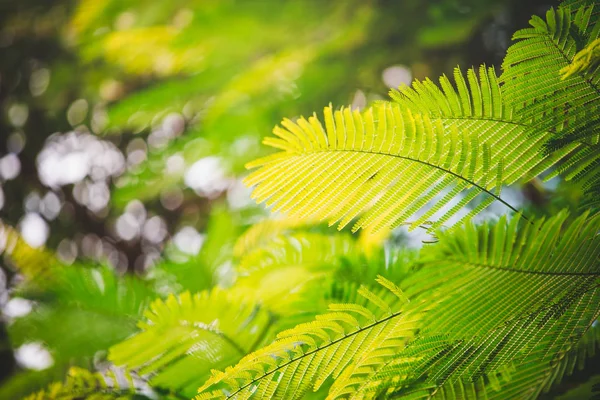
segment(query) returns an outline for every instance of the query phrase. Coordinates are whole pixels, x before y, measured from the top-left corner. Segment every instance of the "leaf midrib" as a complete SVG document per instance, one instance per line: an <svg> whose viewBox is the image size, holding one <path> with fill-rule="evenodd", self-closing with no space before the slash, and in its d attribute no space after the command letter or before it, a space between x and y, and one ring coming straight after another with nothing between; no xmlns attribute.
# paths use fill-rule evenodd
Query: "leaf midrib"
<svg viewBox="0 0 600 400"><path fill-rule="evenodd" d="M305 357L309 356L345 340L358 334L390 320L402 314L402 311L397 311L382 319L365 326L357 330L330 342L320 347L316 348L288 361L265 373L260 376L253 379L249 382L241 387L231 394L225 397L228 398L232 398L237 394L246 388L285 367Z"/></svg>
<svg viewBox="0 0 600 400"><path fill-rule="evenodd" d="M383 156L387 156L401 159L418 163L437 169L454 176L479 189L503 204L516 213L520 213L517 209L492 192L479 185L475 182L459 174L438 165L432 164L428 162L411 157L379 152L355 149L351 150L331 148L326 148L328 149L314 150L298 153L302 155L307 154L334 152L343 152L352 153L369 154ZM523 220L529 221L528 217L522 216Z"/></svg>

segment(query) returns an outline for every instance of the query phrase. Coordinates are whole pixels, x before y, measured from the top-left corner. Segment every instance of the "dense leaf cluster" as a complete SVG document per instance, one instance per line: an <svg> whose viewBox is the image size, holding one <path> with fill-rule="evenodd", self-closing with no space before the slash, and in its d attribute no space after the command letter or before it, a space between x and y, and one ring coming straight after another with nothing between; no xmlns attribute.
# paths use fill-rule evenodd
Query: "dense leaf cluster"
<svg viewBox="0 0 600 400"><path fill-rule="evenodd" d="M232 244L226 241L203 247L203 252L230 246L235 256L235 278L228 286L161 296L167 289L155 286L157 280L139 281L102 273L106 270L60 265L51 256L28 247L7 227L5 250L29 282L28 289L49 295L67 311L58 320L86 325L91 331L106 313L119 313L125 325L137 320L128 337L107 337L109 365L101 365L96 372L73 368L66 380L34 395L30 399L113 399L143 397L214 399L287 399L308 398L347 399L534 399L575 370L585 368L600 346L600 215L597 210L600 181L600 68L598 64L599 8L590 1L567 1L516 33L499 77L493 67L455 71L453 82L445 76L437 84L427 80L391 91L391 101L382 101L364 110L325 108L324 117L285 119L264 142L278 151L250 163L246 184L254 186L253 197L287 216L257 223ZM577 181L585 190L585 203L577 212L562 211L549 218L535 217L503 198L503 188L541 175ZM425 228L436 239L416 253L394 245L389 232L402 225ZM497 221L480 221L477 217L495 202L506 211ZM340 231L349 224L358 235L326 230L318 221L337 224ZM223 214L215 215L220 230L228 223ZM179 283L185 285L187 271L179 271ZM220 268L202 272L214 277ZM160 38L167 33L146 32Z"/></svg>

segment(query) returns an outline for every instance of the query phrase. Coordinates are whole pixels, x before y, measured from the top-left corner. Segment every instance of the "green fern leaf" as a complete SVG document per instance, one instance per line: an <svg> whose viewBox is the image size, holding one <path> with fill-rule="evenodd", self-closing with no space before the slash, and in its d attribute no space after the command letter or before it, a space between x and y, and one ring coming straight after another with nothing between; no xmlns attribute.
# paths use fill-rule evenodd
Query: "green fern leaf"
<svg viewBox="0 0 600 400"><path fill-rule="evenodd" d="M414 335L414 330L418 325L418 315L403 314L400 310L400 301L392 292L387 293L393 300L387 300L370 291L362 291L368 302L368 307L352 304L330 306L331 313L318 316L315 321L299 325L278 335L278 340L266 347L245 357L238 365L228 368L223 372L214 372L212 377L199 389L200 394L197 399L227 398L246 399L250 397L298 399L312 386L316 391L329 376L337 377L356 355L369 348L376 348L379 341L395 332L397 340L405 342Z"/></svg>
<svg viewBox="0 0 600 400"><path fill-rule="evenodd" d="M428 332L447 335L451 340L464 341L463 350L457 349L456 359L436 373L440 377L449 374L475 376L512 360L519 354L524 354L538 346L547 331L556 330L554 341L546 350L549 355L561 346L568 337L582 335L599 311L600 237L596 234L600 228L600 215L589 217L585 213L566 227L567 213L563 212L547 221L539 220L532 224L519 225L519 218L514 218L509 222L504 218L491 227L486 224L479 227L468 225L456 234L445 232L439 234L440 242L422 255L423 269L403 282L404 289L410 297L418 301L421 289L425 298L431 297L430 287L435 287L437 303L423 319Z"/></svg>
<svg viewBox="0 0 600 400"><path fill-rule="evenodd" d="M470 129L476 132L493 132L494 137L503 138L525 137L537 128L534 122L521 120L517 114L512 102L508 101L503 89L500 85L494 68L487 68L481 65L478 76L474 69L469 69L465 77L458 67L454 72L455 88L445 75L440 78L439 86L428 80L422 82L414 81L411 87L404 86L390 92L392 99L403 107L442 120L446 129ZM585 153L574 143L548 155L533 168L527 167L538 151L542 150L544 142L552 138L552 132L539 132L528 152L516 155L513 147L500 140L492 140L483 145L481 155L483 169L489 173L482 177L484 185L496 177L494 196L499 196L503 184L509 184L515 181L515 176L527 179L538 175L567 157L581 155ZM490 148L504 146L501 160L491 160ZM474 209L465 219L475 215L483 210L494 199L490 197ZM417 222L423 222L436 211L432 209ZM451 210L457 213L464 204L464 201ZM506 160L511 160L512 167L507 170L504 164ZM579 161L576 166L587 167L586 163ZM491 163L497 163L496 169L490 168ZM448 213L442 218L447 219L453 214ZM520 160L512 160L514 156L523 158ZM522 175L524 169L528 174Z"/></svg>
<svg viewBox="0 0 600 400"><path fill-rule="evenodd" d="M565 376L570 376L577 370L581 371L589 366L589 359L597 354L600 349L600 328L595 324L576 342L568 344L569 348L555 354L549 362L540 362L540 355L532 354L523 362L514 366L508 377L508 382L502 386L502 391L496 395L494 399L511 399L515 398L534 399L541 393L548 392L555 385L561 382Z"/></svg>
<svg viewBox="0 0 600 400"><path fill-rule="evenodd" d="M572 13L577 11L582 7L586 7L593 6L597 4L596 0L564 0L560 2L560 7L569 7ZM594 7L591 13L590 18L590 23L596 23L600 15L600 8Z"/></svg>
<svg viewBox="0 0 600 400"><path fill-rule="evenodd" d="M588 205L598 204L596 198L600 191L600 112L600 71L594 57L600 34L598 19L599 6L587 1L574 1L571 8L566 5L548 11L545 20L534 16L530 22L532 27L515 32L514 38L517 42L510 47L503 64L504 71L500 79L504 83L503 90L506 99L515 105L518 118L533 127L527 132L534 136L549 132L553 133L546 150L553 151L571 146L575 143L583 143L575 155L561 168L567 178L581 181L586 192L593 193Z"/></svg>
<svg viewBox="0 0 600 400"><path fill-rule="evenodd" d="M109 359L119 366L123 366L130 370L136 370L141 376L148 377L150 384L156 387L174 390L190 396L196 392L197 381L207 379L212 368L222 368L234 364L254 348L271 325L272 321L267 312L252 305L238 305L226 291L216 289L210 292L206 291L191 295L187 292L177 296L170 295L166 300L156 300L145 313L146 320L139 324L141 331L130 338L112 347L109 354Z"/></svg>
<svg viewBox="0 0 600 400"><path fill-rule="evenodd" d="M555 384L561 381L565 375L570 375L577 369L582 370L600 348L600 329L596 326L590 328L581 338L578 342L569 344L569 348L554 355L551 360L543 360L543 355L534 353L527 357L523 362L504 366L495 372L472 380L466 380L462 379L454 382L447 382L440 386L424 382L414 383L397 388L392 386L395 376L393 374L406 369L404 365L400 368L389 368L386 375L380 373L380 378L388 377L388 383L381 386L387 389L386 394L392 398L415 399L456 400L460 399L487 400L532 400L537 398L541 393L546 392ZM383 388L371 387L372 392L358 393L352 393L351 399L366 398L373 398L372 394L381 392ZM366 379L368 383L374 384L372 379ZM362 384L367 385L363 379Z"/></svg>
<svg viewBox="0 0 600 400"><path fill-rule="evenodd" d="M427 398L434 393L441 398L460 398L459 393L471 393L473 398L485 398L488 382L498 391L507 382L506 375L512 362L527 367L531 363L544 372L577 343L600 312L599 264L600 239L596 234L600 228L600 216L589 217L585 214L566 226L567 213L562 213L547 221L536 221L532 224L520 224L517 216L508 222L503 218L492 226L468 226L439 234L439 242L423 251L421 269L401 283L416 313L423 310L421 336L407 347L397 342L393 336L383 339L376 348L364 352L333 384L329 397L371 398L384 393L401 393L409 398ZM535 387L537 381L531 381L529 389ZM543 373L539 379L546 379Z"/></svg>
<svg viewBox="0 0 600 400"><path fill-rule="evenodd" d="M294 122L287 120L273 130L277 138L266 138L264 143L283 151L248 164L249 168L260 167L248 176L244 182L255 187L253 198L293 217L313 217L338 223L340 229L360 216L352 231L373 226L375 230L398 226L425 208L429 209L423 217L411 224L414 229L431 216L442 215L430 229L435 229L480 195L486 195L485 203L466 218L480 211L497 199L513 210L515 209L500 198L500 183L508 184L540 172L557 161L557 156L544 157L539 155L544 140L520 135L523 130L518 124L482 119L465 121L445 119L436 115L416 113L398 104L381 103L363 113L346 109L333 112L332 107L325 108L325 128L315 116ZM484 112L499 114L505 110L499 90L488 89L489 94L472 103L481 102ZM485 87L498 87L485 71L479 83L476 79L471 92L478 93ZM458 204L444 212L442 208L458 198ZM464 86L464 81L459 81L459 87Z"/></svg>
<svg viewBox="0 0 600 400"><path fill-rule="evenodd" d="M549 318L557 317L580 296L596 287L600 272L598 261L600 257L600 237L595 234L600 228L600 215L590 216L586 213L576 219L567 228L566 221L568 213L562 213L546 221L541 219L529 224L521 224L518 215L508 222L504 216L497 223L477 226L469 224L456 232L439 232L439 243L423 252L421 257L422 269L403 283L404 289L411 298L416 297L423 286L422 281L432 286L439 283L436 289L443 293L439 306L429 312L427 318L431 330L449 334L455 338L462 338L487 332L504 322L531 313L542 312ZM448 316L448 309L463 310ZM500 299L513 299L503 303Z"/></svg>
<svg viewBox="0 0 600 400"><path fill-rule="evenodd" d="M600 217L584 214L566 227L566 213L561 213L552 219L519 226L518 217L509 222L503 219L492 227L486 225L476 228L470 225L456 231L440 233L440 242L423 254L423 269L402 283L415 305L435 297L437 303L423 316L424 337L374 370L362 387L374 382L377 389L393 387L397 396L407 390L417 398L435 395L441 398L461 398L460 393L469 392L473 398L525 398L541 390L551 376L558 377L551 369L579 343L585 344L587 340L584 335L600 312L599 264L600 242L597 233L600 228ZM407 374L404 364L395 365L394 361L418 357L423 348L434 348L434 355L428 354L420 364L411 366L413 375L427 377L424 382L394 382L389 376ZM512 362L521 369L516 378L507 377ZM494 391L502 389L497 396L481 385L488 381Z"/></svg>
<svg viewBox="0 0 600 400"><path fill-rule="evenodd" d="M547 349L555 344L555 340L561 329L555 327L544 330L542 341L519 362L501 365L493 370L472 377L452 376L453 373L459 376L458 369L445 376L421 378L447 362L468 360L480 351L474 349L475 341L465 345L453 343L443 336L419 339L408 347L402 348L394 347L394 341L383 341L379 349L365 354L360 361L345 371L350 373L337 379L330 392L330 398L367 399L385 397L397 398L454 400L459 399L535 399L542 391L546 391L565 376L572 374L575 368L583 369L587 358L594 356L600 344L598 327L582 326L584 334L571 336L548 357ZM575 309L568 318L574 319L581 318L581 309ZM489 345L488 341L480 341L479 346Z"/></svg>
<svg viewBox="0 0 600 400"><path fill-rule="evenodd" d="M585 71L574 73L565 79L561 79L560 71L570 66L579 50L595 41L600 33L600 29L597 24L591 25L590 20L593 7L582 7L573 15L569 7L548 10L545 20L535 16L530 21L532 27L517 31L513 38L516 42L509 49L503 64L503 73L500 80L504 83L503 90L508 101L515 105L520 118L525 121L531 121L538 127L531 133L535 134L550 131L556 135L551 147L556 148L574 141L592 141L600 132L600 118L595 111L600 107L600 75L596 72L584 73Z"/></svg>
<svg viewBox="0 0 600 400"><path fill-rule="evenodd" d="M545 360L542 353L532 353L522 362L505 366L496 372L473 380L460 380L456 382L445 384L438 388L434 387L423 391L424 398L431 398L439 400L471 399L504 400L534 400L542 393L546 392L555 384L559 383L565 376L570 375L577 369L582 370L589 363L588 359L596 354L600 347L600 328L592 327L575 343L569 343L568 348L553 355L552 360Z"/></svg>

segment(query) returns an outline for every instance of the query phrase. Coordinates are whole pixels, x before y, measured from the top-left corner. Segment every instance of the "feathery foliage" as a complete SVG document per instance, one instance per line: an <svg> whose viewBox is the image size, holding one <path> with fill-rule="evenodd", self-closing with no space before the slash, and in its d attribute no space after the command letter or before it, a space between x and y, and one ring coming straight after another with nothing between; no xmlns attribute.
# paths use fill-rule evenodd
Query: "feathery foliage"
<svg viewBox="0 0 600 400"><path fill-rule="evenodd" d="M532 223L523 223L519 216L507 221L504 216L494 225L484 224L476 227L470 223L456 233L440 232L438 244L422 254L420 261L423 268L403 282L404 291L418 299L422 288L434 287L438 292L438 306L427 314L426 325L432 332L449 334L453 339L481 335L510 320L517 320L525 315L534 315L546 323L558 317L581 298L597 286L600 273L598 262L600 255L600 237L596 235L600 227L600 215L590 216L585 213L566 226L567 213L563 212L548 220L540 219ZM459 313L448 313L449 309L464 311ZM423 296L430 297L426 291Z"/></svg>
<svg viewBox="0 0 600 400"><path fill-rule="evenodd" d="M401 283L404 291L412 300L410 305L422 313L420 337L407 347L392 338L384 338L378 348L365 352L335 382L330 391L330 399L348 395L353 398L368 398L385 392L428 397L434 393L441 398L454 398L457 390L478 393L474 398L486 392L486 379L491 379L495 391L504 386L526 391L534 390L536 380L519 382L508 373L517 367L518 375L539 371L539 379L546 381L550 369L579 343L586 348L580 351L594 353L598 333L596 329L587 330L600 313L598 279L598 260L600 245L596 233L600 227L600 218L581 215L565 230L566 212L546 221L519 225L519 218L498 221L493 227L468 225L450 233L440 233L440 241L420 257L421 268Z"/></svg>
<svg viewBox="0 0 600 400"><path fill-rule="evenodd" d="M561 70L570 66L575 60L577 53L594 42L600 33L600 27L590 19L595 6L583 7L573 10L567 6L548 10L545 20L535 15L530 21L531 27L516 32L513 38L517 42L509 48L503 64L503 73L501 77L506 97L517 109L521 119L535 123L535 128L532 134L548 131L555 133L555 141L549 145L556 146L573 141L593 140L598 134L598 120L595 111L599 108L600 86L599 74L589 73L583 69L561 77Z"/></svg>
<svg viewBox="0 0 600 400"><path fill-rule="evenodd" d="M596 327L591 327L577 344L570 343L567 349L558 353L549 361L541 361L539 355L534 352L521 362L509 364L503 367L496 372L470 380L459 380L439 385L423 382L392 390L388 389L390 397L416 400L423 399L453 400L457 399L524 400L537 398L541 393L548 392L552 386L559 383L565 376L569 376L576 370L582 370L590 362L589 358L595 356L600 348L600 330ZM585 389L578 394L585 396L590 394ZM381 373L379 378L389 378L385 373ZM355 394L353 398L361 398ZM363 381L372 383L369 379ZM391 367L389 372L395 371Z"/></svg>
<svg viewBox="0 0 600 400"><path fill-rule="evenodd" d="M148 377L150 385L190 396L196 392L198 381L203 381L209 377L210 370L231 365L253 350L262 339L272 322L270 316L262 309L253 305L241 305L233 301L226 291L217 289L191 295L188 291L176 297L172 295L165 300L155 300L144 314L145 319L138 325L142 331L114 346L110 350L109 359L119 366L124 366L130 370L136 370L139 376Z"/></svg>
<svg viewBox="0 0 600 400"><path fill-rule="evenodd" d="M314 216L334 223L338 221L340 229L359 216L352 231L371 226L377 229L394 227L406 222L427 206L427 211L411 224L412 229L438 213L442 214L429 229L436 229L481 194L485 199L463 218L467 219L481 212L496 199L511 209L515 209L500 197L502 186L526 177L532 177L554 164L564 153L544 157L540 152L546 138L531 138L521 134L524 129L511 120L512 110L504 105L494 71L481 68L479 80L471 70L468 75L471 88L469 92L463 76L457 71L458 94L444 78L442 84L446 91L445 95L434 85L425 82L413 91L406 90L393 96L400 104L381 103L362 113L345 108L335 112L329 107L325 109L325 128L315 116L294 122L287 120L273 130L277 138L265 138L265 143L283 151L248 164L249 168L260 167L245 179L247 184L256 186L252 197L294 217ZM406 107L407 102L413 103L415 107ZM505 118L505 123L494 121ZM423 106L430 112L423 113Z"/></svg>
<svg viewBox="0 0 600 400"><path fill-rule="evenodd" d="M581 370L590 363L589 358L595 356L600 346L598 327L593 327L575 344L570 342L565 349L555 354L551 360L543 360L543 355L533 352L520 362L509 364L501 368L496 372L470 380L463 379L441 385L423 383L405 388L394 393L400 398L421 399L432 398L441 400L452 399L491 399L498 400L521 399L535 399L542 393L550 390L552 386L559 383L564 377L572 374L576 369Z"/></svg>
<svg viewBox="0 0 600 400"><path fill-rule="evenodd" d="M598 145L600 130L600 74L593 56L600 33L600 25L597 21L598 5L591 1L585 1L577 8L564 5L548 11L545 19L535 16L530 20L531 27L516 32L514 36L516 42L509 49L503 64L503 73L500 79L507 99L514 105L519 119L531 125L527 133L533 137L550 131L553 138L546 143L549 151L571 146L575 143L584 144L562 168L567 179L575 179L581 181L584 188L590 193L590 204L595 204L600 188L600 153Z"/></svg>
<svg viewBox="0 0 600 400"><path fill-rule="evenodd" d="M368 307L358 304L330 304L330 313L317 316L315 321L299 325L278 335L278 340L262 349L245 357L236 366L227 368L224 372L214 372L212 377L199 389L201 393L196 399L223 398L249 398L254 395L263 398L281 398L292 399L299 398L312 386L317 390L329 376L338 376L362 348L377 347L379 338L393 331L398 340L405 341L412 337L419 316L403 314L400 309L406 298L394 284L380 277L379 282L396 296L394 301L386 300L363 286L358 292L368 301Z"/></svg>
<svg viewBox="0 0 600 400"><path fill-rule="evenodd" d="M65 383L56 383L28 399L123 399L132 397L218 399L534 399L595 362L600 344L600 215L594 193L600 193L600 83L598 6L589 1L571 0L531 20L531 27L518 31L504 61L500 78L493 67L454 71L453 79L415 81L390 92L391 101L380 101L365 109L325 107L324 117L285 119L263 143L279 151L247 164L253 170L244 181L254 188L252 197L284 215L279 220L263 220L242 232L224 208L217 208L207 226L207 239L198 255L187 257L181 263L163 262L147 282L118 276L108 269L61 265L43 251L29 248L15 232L5 227L3 248L27 278L51 275L46 285L21 293L50 298L31 314L11 321L9 332L17 345L36 340L47 345L60 367L93 362L98 370L106 370L99 350L109 348L108 359L113 365L104 373L72 368ZM295 47L258 57L245 72L210 84L204 75L190 76L198 69L210 67L195 43L183 40L187 28L151 25L107 33L98 48L88 48L90 61L105 51L109 61L134 74L154 67L153 74L187 75L182 81L206 86L200 95L183 89L181 82L170 82L193 107L207 107L202 132L213 138L219 126L239 128L246 117L228 119L228 111L246 103L245 94L265 101L255 106L268 108L271 94L332 48L341 51L336 39L322 40L310 33ZM502 190L542 175L578 181L587 192L578 211L534 219L506 198ZM395 227L424 228L436 238L418 251L405 248ZM182 156L185 161L215 149L193 135L172 145L162 157L193 148ZM256 43L234 54L216 52L220 38L230 33L223 26L204 50L215 59L247 59ZM151 51L142 37L153 40L157 52L173 56L171 65L154 65ZM74 26L80 40L93 34L81 8ZM478 219L495 201L505 213L494 221ZM357 239L347 232L330 233L316 223L323 220L362 235ZM152 279L162 273L178 281L166 288L154 288ZM114 107L112 115L127 115L136 98ZM173 176L145 191L158 193L181 177ZM119 43L139 43L138 53L123 55ZM363 26L370 18L366 7L349 26ZM211 85L225 88L207 104ZM346 8L327 19L340 24ZM268 43L278 49L282 38L268 37ZM281 20L293 27L301 24L285 15ZM47 328L60 315L62 329ZM123 185L131 191L144 176ZM235 22L257 28L236 14ZM148 88L151 97L167 93Z"/></svg>

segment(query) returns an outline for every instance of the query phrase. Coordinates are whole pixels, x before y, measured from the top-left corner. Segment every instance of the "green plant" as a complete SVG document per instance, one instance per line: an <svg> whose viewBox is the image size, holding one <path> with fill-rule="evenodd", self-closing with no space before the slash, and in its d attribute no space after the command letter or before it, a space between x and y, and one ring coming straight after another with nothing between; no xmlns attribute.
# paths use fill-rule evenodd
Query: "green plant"
<svg viewBox="0 0 600 400"><path fill-rule="evenodd" d="M210 229L220 232L208 250L231 249L235 277L222 289L213 278L230 265L205 249L197 258L199 270L175 269L175 278L185 291L154 300L141 317L137 315L148 298L164 293L149 280L137 286L126 278L112 279L80 266L48 268L59 280L45 287L27 273L35 290L87 310L104 303L82 293L89 292L111 298L120 290L118 314L140 318L137 331L127 330L128 338L110 337L108 360L140 385L115 385L114 369L104 368L97 374L74 369L64 385L56 384L31 399L141 397L149 390L163 398L187 398L208 399L247 399L344 398L531 399L555 387L563 378L589 366L600 344L600 215L596 212L600 162L599 140L600 76L597 51L600 29L598 6L592 1L567 1L541 18L533 16L530 28L516 32L499 77L494 68L455 70L454 81L442 76L438 85L428 80L391 91L391 101L381 101L363 111L326 106L322 123L317 116L284 121L264 143L280 151L247 164L252 170L245 183L255 186L253 196L287 217L258 223L235 240L225 215L216 213ZM540 177L573 180L584 189L579 209L536 218L503 196L503 188ZM393 244L392 230L402 225L426 230L435 239L416 253ZM88 273L104 282L91 290L69 292L63 287ZM494 221L479 219L494 202L504 208L503 216ZM30 263L18 254L39 254L30 249L12 252L15 263L28 272ZM332 232L316 221L325 221L341 230L350 225L359 238L346 232ZM169 264L159 270L169 274ZM87 392L102 388L100 395Z"/></svg>

